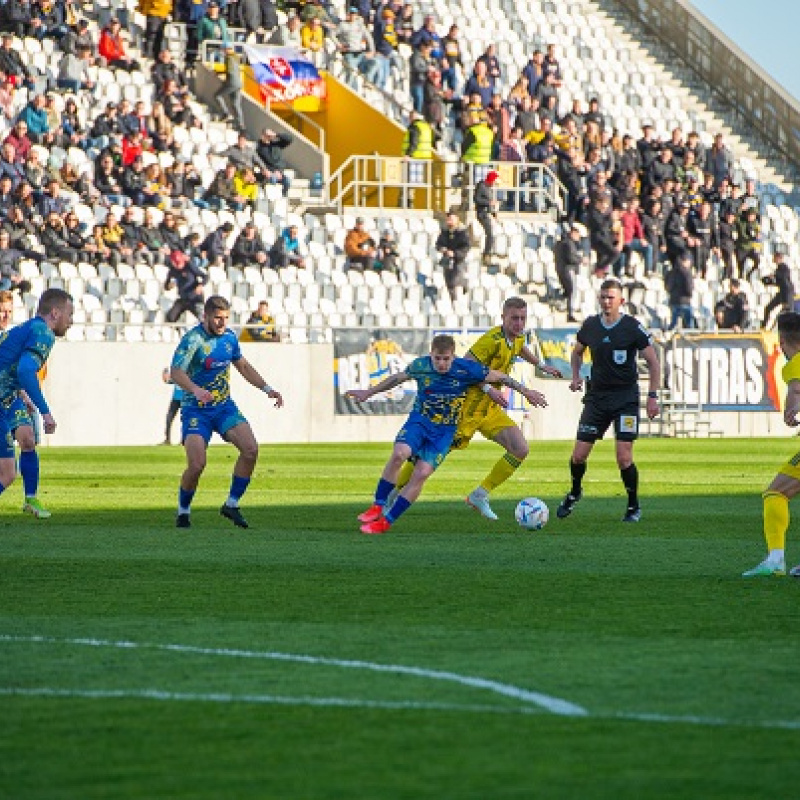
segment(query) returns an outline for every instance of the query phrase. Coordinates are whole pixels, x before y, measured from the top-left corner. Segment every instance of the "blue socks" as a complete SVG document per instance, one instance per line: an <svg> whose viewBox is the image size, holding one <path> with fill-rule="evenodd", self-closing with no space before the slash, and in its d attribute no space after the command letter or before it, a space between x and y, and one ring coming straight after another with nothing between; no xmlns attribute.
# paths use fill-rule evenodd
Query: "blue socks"
<svg viewBox="0 0 800 800"><path fill-rule="evenodd" d="M181 486L179 489L179 513L190 513L190 506L195 493L195 491L184 490Z"/></svg>
<svg viewBox="0 0 800 800"><path fill-rule="evenodd" d="M37 496L40 470L38 453L34 450L29 451L22 451L19 456L19 470L22 477L25 498L29 498Z"/></svg>
<svg viewBox="0 0 800 800"><path fill-rule="evenodd" d="M245 492L250 482L250 477L240 477L233 473L229 496L226 501L226 505L232 507L238 507L238 503L240 499Z"/></svg>
<svg viewBox="0 0 800 800"><path fill-rule="evenodd" d="M384 507L390 494L396 485L382 478L381 478L377 486L375 494L375 504L379 506Z"/></svg>
<svg viewBox="0 0 800 800"><path fill-rule="evenodd" d="M384 515L386 520L393 524L410 506L411 504L406 498L401 495L399 495L394 502L391 508Z"/></svg>

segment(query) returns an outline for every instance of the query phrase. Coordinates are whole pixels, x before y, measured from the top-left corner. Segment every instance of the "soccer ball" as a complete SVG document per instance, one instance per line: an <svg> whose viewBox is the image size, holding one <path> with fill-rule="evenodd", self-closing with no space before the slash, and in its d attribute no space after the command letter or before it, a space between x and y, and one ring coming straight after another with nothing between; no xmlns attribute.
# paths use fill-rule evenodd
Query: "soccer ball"
<svg viewBox="0 0 800 800"><path fill-rule="evenodd" d="M515 512L515 518L520 527L529 531L541 530L549 520L549 510L546 504L541 499L533 497L529 497L521 500L516 507Z"/></svg>

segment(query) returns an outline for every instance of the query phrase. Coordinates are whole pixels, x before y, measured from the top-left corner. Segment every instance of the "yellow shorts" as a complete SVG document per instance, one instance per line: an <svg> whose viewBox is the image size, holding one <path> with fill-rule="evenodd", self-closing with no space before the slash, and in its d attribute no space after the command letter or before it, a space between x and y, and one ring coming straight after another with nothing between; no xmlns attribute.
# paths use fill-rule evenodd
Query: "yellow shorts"
<svg viewBox="0 0 800 800"><path fill-rule="evenodd" d="M458 425L456 433L451 446L451 450L466 449L475 433L481 433L486 439L493 440L504 429L517 425L500 407L495 405L486 412L481 414L462 418Z"/></svg>
<svg viewBox="0 0 800 800"><path fill-rule="evenodd" d="M798 452L785 463L782 466L777 473L786 475L800 482L800 452Z"/></svg>

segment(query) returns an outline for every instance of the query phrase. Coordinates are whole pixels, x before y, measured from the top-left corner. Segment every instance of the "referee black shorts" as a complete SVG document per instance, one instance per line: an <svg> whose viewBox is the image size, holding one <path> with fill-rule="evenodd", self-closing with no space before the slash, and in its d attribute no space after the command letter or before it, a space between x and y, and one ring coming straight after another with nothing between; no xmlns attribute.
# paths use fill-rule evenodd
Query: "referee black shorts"
<svg viewBox="0 0 800 800"><path fill-rule="evenodd" d="M631 389L625 389L618 391L589 391L583 398L584 408L579 421L577 436L577 441L594 442L602 438L613 422L616 439L620 441L633 441L638 439L640 415L640 402L638 386Z"/></svg>

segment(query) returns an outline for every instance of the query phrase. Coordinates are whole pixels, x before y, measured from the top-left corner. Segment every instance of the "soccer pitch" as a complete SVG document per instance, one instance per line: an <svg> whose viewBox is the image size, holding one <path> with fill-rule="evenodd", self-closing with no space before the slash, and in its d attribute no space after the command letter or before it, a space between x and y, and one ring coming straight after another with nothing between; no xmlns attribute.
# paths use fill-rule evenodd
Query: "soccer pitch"
<svg viewBox="0 0 800 800"><path fill-rule="evenodd" d="M209 798L377 798L705 798L795 797L800 736L800 581L789 578L743 580L739 574L763 558L760 492L796 443L788 440L641 440L634 451L641 475L642 523L622 525L625 500L610 441L598 445L589 463L584 498L567 520L555 520L555 506L568 487L569 442L533 442L528 462L492 499L501 521L486 522L462 502L502 452L486 442L453 454L427 485L422 498L386 536L361 535L354 516L368 506L389 445L266 446L243 506L251 528L239 531L218 515L234 460L231 447L212 447L187 531L174 529L174 510L183 454L180 448L44 449L41 496L54 517L41 522L22 515L19 482L0 498L0 798ZM529 494L545 499L553 512L545 530L526 534L512 520L516 501ZM796 524L789 534L787 567L800 561Z"/></svg>

